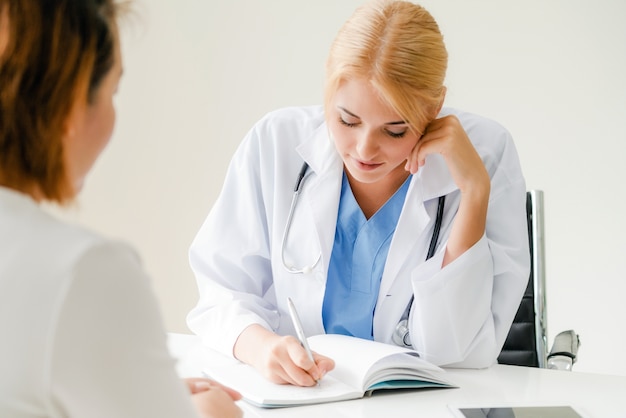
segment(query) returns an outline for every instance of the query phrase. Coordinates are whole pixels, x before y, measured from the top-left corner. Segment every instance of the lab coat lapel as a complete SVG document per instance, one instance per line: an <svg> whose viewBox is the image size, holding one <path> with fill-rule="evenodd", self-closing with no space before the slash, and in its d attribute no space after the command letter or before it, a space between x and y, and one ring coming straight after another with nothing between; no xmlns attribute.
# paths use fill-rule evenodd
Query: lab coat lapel
<svg viewBox="0 0 626 418"><path fill-rule="evenodd" d="M325 281L333 245L337 219L337 211L340 195L343 164L328 134L326 123L322 124L315 134L307 141L298 146L298 152L309 165L309 169L312 173L307 185L308 191L302 197L304 202L310 206L313 217L313 224L316 230L322 255L322 263L324 270L323 280Z"/></svg>
<svg viewBox="0 0 626 418"><path fill-rule="evenodd" d="M422 185L418 178L412 178L403 209L400 216L392 241L389 251L382 278L379 296L379 302L387 295L389 290L403 265L409 257L418 257L420 254L415 254L418 241L431 219L424 207Z"/></svg>
<svg viewBox="0 0 626 418"><path fill-rule="evenodd" d="M426 165L412 178L403 209L394 234L383 273L374 321L374 333L375 339L385 341L389 339L411 298L412 290L410 275L413 268L425 260L431 236L425 237L426 229L433 219L426 210L424 203L438 197L452 192L457 188L442 157L438 156L429 156Z"/></svg>

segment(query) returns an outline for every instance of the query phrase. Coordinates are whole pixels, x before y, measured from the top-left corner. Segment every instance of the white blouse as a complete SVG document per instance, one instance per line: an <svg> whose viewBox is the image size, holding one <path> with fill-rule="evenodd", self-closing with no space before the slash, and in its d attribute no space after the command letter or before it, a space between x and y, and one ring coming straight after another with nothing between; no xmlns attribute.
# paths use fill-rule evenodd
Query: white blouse
<svg viewBox="0 0 626 418"><path fill-rule="evenodd" d="M28 196L0 187L0 336L0 417L22 418L41 417L135 417L197 417L188 392L176 373L174 361L167 350L166 337L156 300L135 252L126 245L110 241L80 227L61 222L43 210Z"/></svg>

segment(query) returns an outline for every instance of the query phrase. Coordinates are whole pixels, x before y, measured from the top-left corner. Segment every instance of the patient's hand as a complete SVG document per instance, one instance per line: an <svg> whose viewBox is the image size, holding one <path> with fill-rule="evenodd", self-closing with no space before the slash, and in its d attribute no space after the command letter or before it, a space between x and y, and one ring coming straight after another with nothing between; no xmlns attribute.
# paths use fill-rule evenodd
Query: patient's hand
<svg viewBox="0 0 626 418"><path fill-rule="evenodd" d="M241 395L236 391L209 379L197 378L187 378L185 381L192 395L192 400L198 411L203 418L241 418L243 414L240 408L236 405L234 401L241 399Z"/></svg>

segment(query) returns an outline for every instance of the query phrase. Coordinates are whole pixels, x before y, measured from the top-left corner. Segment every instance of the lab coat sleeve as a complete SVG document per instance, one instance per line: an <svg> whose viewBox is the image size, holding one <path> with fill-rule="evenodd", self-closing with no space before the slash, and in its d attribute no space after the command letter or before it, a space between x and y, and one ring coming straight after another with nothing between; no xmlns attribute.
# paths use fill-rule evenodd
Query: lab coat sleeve
<svg viewBox="0 0 626 418"><path fill-rule="evenodd" d="M261 170L261 164L273 164L272 151L260 144L263 127L258 124L248 134L233 157L227 172L222 191L196 236L190 248L190 264L196 278L199 292L199 301L186 318L188 325L193 332L200 336L204 344L227 355L233 355L233 347L240 333L251 324L258 324L270 330L275 330L280 322L275 304L274 289L270 259L269 229L267 213L272 213L271 206L273 190L273 170Z"/></svg>
<svg viewBox="0 0 626 418"><path fill-rule="evenodd" d="M512 141L508 141L497 162L487 161L486 165L491 175L492 185L485 234L475 245L447 266L441 269L445 246L431 259L416 268L412 274L414 297L411 313L411 332L413 345L428 360L436 364L457 367L482 368L494 364L507 336L529 278L530 262L525 202L526 190L519 163Z"/></svg>

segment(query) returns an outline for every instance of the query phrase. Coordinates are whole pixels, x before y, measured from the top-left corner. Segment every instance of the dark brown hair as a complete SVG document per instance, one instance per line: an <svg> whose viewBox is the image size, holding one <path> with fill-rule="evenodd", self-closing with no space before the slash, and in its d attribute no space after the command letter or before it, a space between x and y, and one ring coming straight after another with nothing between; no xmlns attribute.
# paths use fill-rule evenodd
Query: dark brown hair
<svg viewBox="0 0 626 418"><path fill-rule="evenodd" d="M4 27L0 27L0 105L0 184L22 191L38 188L46 199L62 203L72 198L74 191L64 166L62 139L65 133L67 120L79 100L91 102L100 83L114 63L116 28L115 20L117 7L114 0L0 0L0 11Z"/></svg>

